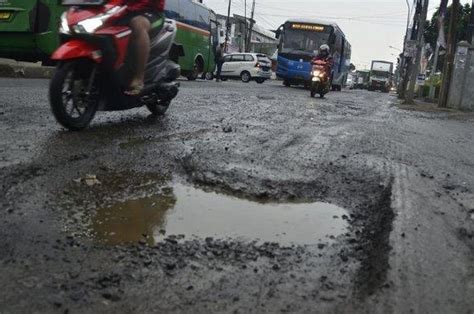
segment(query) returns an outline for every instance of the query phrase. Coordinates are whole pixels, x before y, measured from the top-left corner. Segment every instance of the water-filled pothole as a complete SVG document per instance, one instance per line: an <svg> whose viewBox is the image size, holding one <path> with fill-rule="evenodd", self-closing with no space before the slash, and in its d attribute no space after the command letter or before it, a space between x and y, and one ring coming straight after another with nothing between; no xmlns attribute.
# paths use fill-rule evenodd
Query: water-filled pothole
<svg viewBox="0 0 474 314"><path fill-rule="evenodd" d="M348 214L345 209L326 203L261 203L177 184L172 187L163 189L158 195L150 197L122 202L98 210L92 221L92 231L97 241L108 244L121 244L137 242L145 239L150 245L162 240L169 235L183 235L187 238L197 237L202 238L210 237L226 239L230 238L242 241L252 241L277 242L283 245L297 244L302 245L323 242L329 242L339 235L347 231L348 223L346 218Z"/></svg>

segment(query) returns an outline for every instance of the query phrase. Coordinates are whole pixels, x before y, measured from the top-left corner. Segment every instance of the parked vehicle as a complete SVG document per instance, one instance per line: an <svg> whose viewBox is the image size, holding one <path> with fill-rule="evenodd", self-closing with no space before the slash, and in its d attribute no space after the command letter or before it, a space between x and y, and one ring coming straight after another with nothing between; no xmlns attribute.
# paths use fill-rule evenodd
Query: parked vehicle
<svg viewBox="0 0 474 314"><path fill-rule="evenodd" d="M298 85L303 84L309 87L312 77L311 73L312 69L311 61L317 54L318 50L321 45L326 44L330 47L334 63L330 77L332 89L340 91L344 85L350 70L351 46L343 32L336 23L323 21L315 19L293 19L287 21L278 30L276 35L280 40L278 51L278 68L276 73L279 78L283 79L285 86Z"/></svg>
<svg viewBox="0 0 474 314"><path fill-rule="evenodd" d="M363 89L367 90L369 85L370 70L357 70L355 76L354 89Z"/></svg>
<svg viewBox="0 0 474 314"><path fill-rule="evenodd" d="M313 62L312 79L310 90L311 97L315 97L316 94L319 94L321 99L326 94L330 91L330 66L326 61L321 60L317 60Z"/></svg>
<svg viewBox="0 0 474 314"><path fill-rule="evenodd" d="M182 74L190 80L194 80L200 77L205 77L207 73L211 73L215 70L214 53L216 48L219 43L219 27L215 13L203 4L193 0L168 0L165 6L165 14L167 18L176 20L178 29L176 40L184 49L184 55L175 60L181 66Z"/></svg>
<svg viewBox="0 0 474 314"><path fill-rule="evenodd" d="M346 81L345 87L351 89L351 90L354 89L355 78L355 73L349 73L349 74Z"/></svg>
<svg viewBox="0 0 474 314"><path fill-rule="evenodd" d="M272 73L271 68L271 61L265 54L249 53L235 53L233 54L229 54L224 57L224 63L222 67L221 78L224 80L231 78L240 78L242 82L247 83L253 80L260 84L271 78Z"/></svg>
<svg viewBox="0 0 474 314"><path fill-rule="evenodd" d="M58 29L59 20L64 8L58 0L9 0L7 1L0 1L0 57L14 59L20 61L29 61L34 62L41 61L47 64L50 64L50 55L59 46Z"/></svg>
<svg viewBox="0 0 474 314"><path fill-rule="evenodd" d="M379 90L383 92L388 93L392 87L393 71L393 63L385 61L372 61L368 90L371 91Z"/></svg>
<svg viewBox="0 0 474 314"><path fill-rule="evenodd" d="M145 88L139 96L129 96L124 93L133 74L132 66L127 53L131 30L128 26L115 26L114 21L126 14L126 6L121 6L122 0L103 1L99 0L63 0L62 4L75 6L62 15L60 26L61 39L63 43L52 55L52 59L58 61L57 69L50 83L50 102L53 114L59 123L70 130L80 130L88 126L97 110L112 111L125 110L145 105L155 115L163 115L167 110L171 101L178 93L178 84L174 81L180 76L180 66L169 59L177 58L173 54L182 51L175 43L177 28L175 21L162 18L154 23L150 32L151 42L150 55L145 74Z"/></svg>

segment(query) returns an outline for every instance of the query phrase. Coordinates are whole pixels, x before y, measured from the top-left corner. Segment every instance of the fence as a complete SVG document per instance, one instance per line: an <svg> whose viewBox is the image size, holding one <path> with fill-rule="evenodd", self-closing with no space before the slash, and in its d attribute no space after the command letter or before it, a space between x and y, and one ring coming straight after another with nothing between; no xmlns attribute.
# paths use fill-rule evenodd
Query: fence
<svg viewBox="0 0 474 314"><path fill-rule="evenodd" d="M472 46L467 42L461 42L458 46L456 52L453 74L450 87L450 91L448 101L448 107L468 111L474 111L474 46Z"/></svg>

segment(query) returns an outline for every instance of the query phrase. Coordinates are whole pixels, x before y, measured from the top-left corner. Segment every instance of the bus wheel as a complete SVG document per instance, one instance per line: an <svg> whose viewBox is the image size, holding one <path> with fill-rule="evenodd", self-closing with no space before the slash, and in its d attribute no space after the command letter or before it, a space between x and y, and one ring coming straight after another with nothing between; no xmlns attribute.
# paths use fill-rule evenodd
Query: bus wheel
<svg viewBox="0 0 474 314"><path fill-rule="evenodd" d="M198 78L199 74L198 72L197 65L195 64L192 71L188 73L186 77L187 77L187 79L191 81L195 81Z"/></svg>
<svg viewBox="0 0 474 314"><path fill-rule="evenodd" d="M289 87L291 86L291 84L289 80L284 80L283 83L284 86Z"/></svg>
<svg viewBox="0 0 474 314"><path fill-rule="evenodd" d="M94 82L96 78L96 65L87 60L74 60L59 65L50 83L49 94L51 108L54 116L61 125L72 131L78 131L87 127L97 111L99 102L97 88Z"/></svg>
<svg viewBox="0 0 474 314"><path fill-rule="evenodd" d="M195 61L193 66L193 70L187 75L188 80L193 81L197 79L198 79L200 72L201 74L204 70L204 61L199 57L197 57Z"/></svg>
<svg viewBox="0 0 474 314"><path fill-rule="evenodd" d="M205 79L208 80L213 80L214 78L214 74L211 72L207 72L205 75Z"/></svg>

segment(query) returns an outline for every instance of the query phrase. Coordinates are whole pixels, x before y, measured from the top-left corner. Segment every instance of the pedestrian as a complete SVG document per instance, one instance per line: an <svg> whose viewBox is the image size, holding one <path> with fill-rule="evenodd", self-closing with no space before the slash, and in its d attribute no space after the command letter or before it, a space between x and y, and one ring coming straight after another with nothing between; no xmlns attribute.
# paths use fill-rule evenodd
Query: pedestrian
<svg viewBox="0 0 474 314"><path fill-rule="evenodd" d="M216 77L216 81L219 82L221 80L221 76L222 66L224 62L224 46L225 45L221 44L216 47L215 57L215 61L217 68Z"/></svg>

